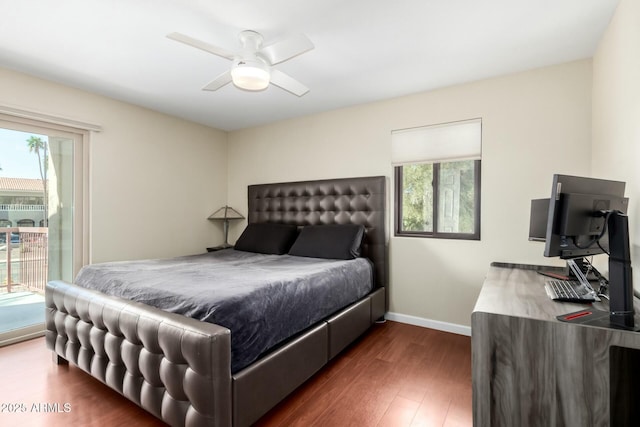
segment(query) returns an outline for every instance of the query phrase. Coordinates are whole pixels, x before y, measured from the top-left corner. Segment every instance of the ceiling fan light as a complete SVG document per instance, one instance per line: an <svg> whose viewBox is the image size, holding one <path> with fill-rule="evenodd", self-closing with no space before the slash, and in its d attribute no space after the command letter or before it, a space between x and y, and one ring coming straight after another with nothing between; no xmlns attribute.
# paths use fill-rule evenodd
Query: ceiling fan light
<svg viewBox="0 0 640 427"><path fill-rule="evenodd" d="M270 73L265 64L258 62L243 61L241 60L232 68L231 73L232 81L234 85L242 89L250 91L258 91L266 89L268 87L270 80Z"/></svg>

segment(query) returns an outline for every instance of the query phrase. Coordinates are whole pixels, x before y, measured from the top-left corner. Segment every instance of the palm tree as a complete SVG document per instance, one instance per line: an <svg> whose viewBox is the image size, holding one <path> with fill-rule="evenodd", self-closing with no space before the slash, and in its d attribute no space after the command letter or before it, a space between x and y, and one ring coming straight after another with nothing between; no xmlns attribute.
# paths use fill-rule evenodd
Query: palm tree
<svg viewBox="0 0 640 427"><path fill-rule="evenodd" d="M26 142L30 152L35 152L38 158L38 164L44 191L44 226L48 227L48 197L47 174L47 169L48 155L47 151L48 147L47 143L40 138L32 135ZM42 151L43 155L41 158L41 152Z"/></svg>

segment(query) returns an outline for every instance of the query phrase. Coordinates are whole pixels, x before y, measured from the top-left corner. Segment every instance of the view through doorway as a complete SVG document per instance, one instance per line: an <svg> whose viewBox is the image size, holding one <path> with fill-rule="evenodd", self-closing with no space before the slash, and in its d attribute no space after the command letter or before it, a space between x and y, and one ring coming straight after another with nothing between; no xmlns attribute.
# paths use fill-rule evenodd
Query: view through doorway
<svg viewBox="0 0 640 427"><path fill-rule="evenodd" d="M0 120L0 346L43 334L45 309L44 292L47 280L63 280L72 281L75 268L74 257L74 235L77 231L74 205L78 204L77 180L77 156L81 153L82 135L21 123Z"/></svg>

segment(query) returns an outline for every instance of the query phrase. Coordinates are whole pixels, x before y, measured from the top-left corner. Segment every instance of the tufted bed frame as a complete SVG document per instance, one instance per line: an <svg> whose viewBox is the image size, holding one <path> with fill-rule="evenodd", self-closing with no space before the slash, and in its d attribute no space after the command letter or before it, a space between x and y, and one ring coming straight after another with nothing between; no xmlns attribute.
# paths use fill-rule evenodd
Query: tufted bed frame
<svg viewBox="0 0 640 427"><path fill-rule="evenodd" d="M297 225L347 223L364 224L366 229L361 253L374 264L374 289L370 294L297 335L235 374L230 371L230 331L221 326L200 321L60 281L51 281L46 287L46 346L53 351L57 363L71 362L157 417L174 426L246 426L253 423L310 377L386 313L387 290L386 177L359 178L253 185L248 187L248 223L277 222Z"/></svg>

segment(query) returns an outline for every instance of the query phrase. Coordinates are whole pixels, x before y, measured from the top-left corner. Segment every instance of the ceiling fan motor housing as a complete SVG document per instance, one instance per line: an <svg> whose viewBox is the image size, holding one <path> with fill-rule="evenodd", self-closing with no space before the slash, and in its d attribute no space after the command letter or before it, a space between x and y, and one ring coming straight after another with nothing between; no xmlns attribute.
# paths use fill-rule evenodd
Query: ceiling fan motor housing
<svg viewBox="0 0 640 427"><path fill-rule="evenodd" d="M241 56L235 58L233 64L231 71L232 80L235 86L250 91L259 91L267 88L270 81L270 68L266 61L260 57L255 53L261 48L263 41L263 37L259 33L250 30L246 30L239 33L239 38L242 44L243 48Z"/></svg>
<svg viewBox="0 0 640 427"><path fill-rule="evenodd" d="M239 33L239 38L244 49L250 52L255 52L259 50L262 46L263 40L263 36L255 31L250 30L246 30Z"/></svg>

